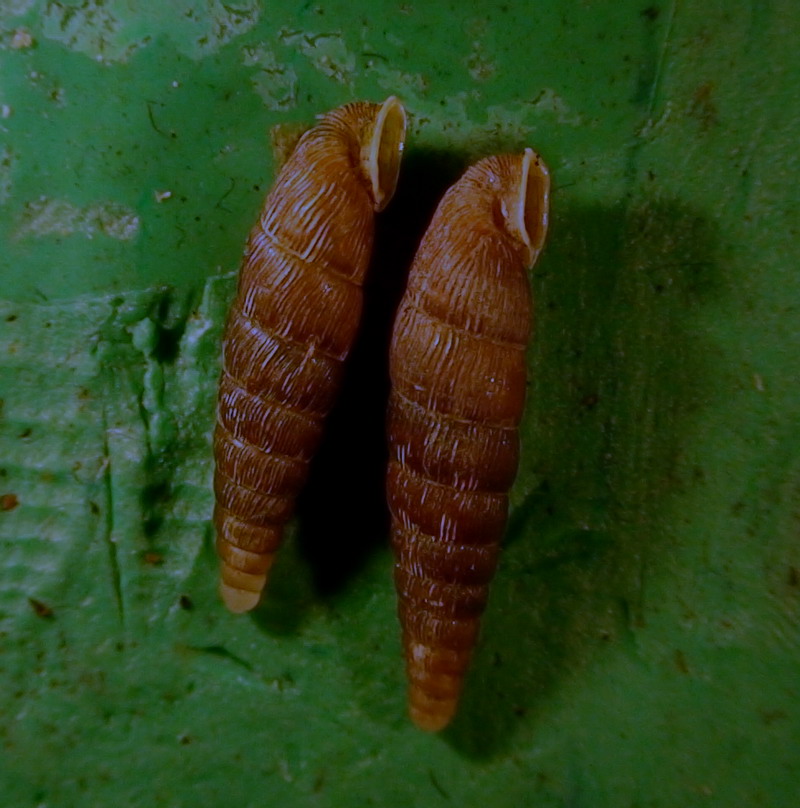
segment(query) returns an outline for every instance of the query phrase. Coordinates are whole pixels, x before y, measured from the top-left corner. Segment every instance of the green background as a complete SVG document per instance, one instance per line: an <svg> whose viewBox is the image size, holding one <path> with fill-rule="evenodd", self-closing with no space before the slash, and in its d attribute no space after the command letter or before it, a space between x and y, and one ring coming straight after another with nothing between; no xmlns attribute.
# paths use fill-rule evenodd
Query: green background
<svg viewBox="0 0 800 808"><path fill-rule="evenodd" d="M0 800L4 806L571 806L793 806L800 803L800 389L798 385L800 10L794 0L631 2L496 0L298 3L204 0L170 2L0 0L0 751ZM424 735L408 723L381 483L386 331L405 269L439 195L469 160L529 144L542 153L554 177L549 244L531 276L537 309L522 457L504 553L458 719L440 736ZM230 616L218 603L211 528L210 449L220 332L242 246L274 173L270 128L300 122L352 98L378 99L399 94L413 116L398 196L381 221L364 336L314 478L275 570L268 600L253 616Z"/></svg>

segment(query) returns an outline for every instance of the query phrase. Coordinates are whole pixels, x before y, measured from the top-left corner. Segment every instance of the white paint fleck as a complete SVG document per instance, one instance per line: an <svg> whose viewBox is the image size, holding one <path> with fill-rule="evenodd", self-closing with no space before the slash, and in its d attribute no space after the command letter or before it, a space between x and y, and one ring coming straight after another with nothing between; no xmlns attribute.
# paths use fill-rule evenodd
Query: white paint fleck
<svg viewBox="0 0 800 808"><path fill-rule="evenodd" d="M100 202L81 208L65 200L42 197L26 204L16 234L18 238L31 237L39 237L52 235L63 236L78 234L90 239L99 234L118 240L131 240L137 235L140 225L139 218L133 210L122 204L108 201Z"/></svg>
<svg viewBox="0 0 800 808"><path fill-rule="evenodd" d="M672 104L669 100L665 105L663 113L656 119L648 118L638 131L637 136L643 139L647 138L658 132L667 122L670 118L672 113Z"/></svg>
<svg viewBox="0 0 800 808"><path fill-rule="evenodd" d="M288 761L284 758L281 758L278 762L278 766L279 772L283 780L288 783L291 783L295 780L290 770Z"/></svg>
<svg viewBox="0 0 800 808"><path fill-rule="evenodd" d="M30 48L35 44L32 36L29 30L25 28L18 28L13 32L10 43L10 48L14 50L22 50Z"/></svg>

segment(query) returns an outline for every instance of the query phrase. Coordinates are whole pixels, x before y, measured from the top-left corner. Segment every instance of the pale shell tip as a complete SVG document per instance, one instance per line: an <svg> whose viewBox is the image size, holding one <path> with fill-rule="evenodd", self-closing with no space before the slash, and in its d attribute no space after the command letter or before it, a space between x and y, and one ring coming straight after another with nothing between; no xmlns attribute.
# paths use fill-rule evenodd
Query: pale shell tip
<svg viewBox="0 0 800 808"><path fill-rule="evenodd" d="M439 732L449 725L457 710L458 704L458 697L455 693L451 696L437 697L430 694L416 684L410 683L408 693L408 713L413 723L420 729L427 732Z"/></svg>
<svg viewBox="0 0 800 808"><path fill-rule="evenodd" d="M220 585L220 595L225 605L231 613L240 614L250 611L256 607L260 601L261 593L249 591L233 587L223 582Z"/></svg>
<svg viewBox="0 0 800 808"><path fill-rule="evenodd" d="M424 731L433 733L440 732L448 726L452 718L452 713L433 713L421 710L411 706L409 709L409 716L416 727Z"/></svg>

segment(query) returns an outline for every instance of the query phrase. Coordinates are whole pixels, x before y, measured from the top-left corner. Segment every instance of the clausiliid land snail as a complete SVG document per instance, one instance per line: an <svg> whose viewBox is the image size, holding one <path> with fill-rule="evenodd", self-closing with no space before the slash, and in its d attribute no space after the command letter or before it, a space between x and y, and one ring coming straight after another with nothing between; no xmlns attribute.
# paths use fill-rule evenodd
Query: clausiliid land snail
<svg viewBox="0 0 800 808"><path fill-rule="evenodd" d="M433 732L444 728L455 714L497 561L508 512L508 493L516 474L519 450L518 430L526 392L526 351L533 314L527 272L542 249L548 225L549 176L546 166L530 148L522 153L489 157L472 166L441 200L415 257L394 324L389 360L391 384L388 421L389 459L387 482L398 605L409 684L409 712L416 726ZM342 369L361 320L362 286L372 250L375 212L382 210L395 192L404 144L407 116L393 96L381 104L353 103L332 111L302 137L281 171L247 243L236 296L226 325L215 437L215 512L222 598L231 611L244 612L256 607L341 381Z"/></svg>
<svg viewBox="0 0 800 808"><path fill-rule="evenodd" d="M221 564L220 594L232 612L244 612L256 607L322 431L324 420L339 390L343 364L354 340L361 318L363 283L372 252L375 213L385 207L395 191L405 138L406 112L393 96L381 104L355 102L333 110L302 136L281 170L247 242L237 290L223 337L223 357L214 440L217 549Z"/></svg>
<svg viewBox="0 0 800 808"><path fill-rule="evenodd" d="M543 246L548 220L549 174L541 159L529 148L523 154L489 157L472 166L445 194L417 251L395 321L390 352L391 388L388 423L390 454L387 483L395 561L394 573L409 685L409 712L415 724L433 732L445 727L456 711L462 683L474 647L507 518L509 490L517 472L519 446L518 427L522 415L526 389L526 349L531 328L532 309L527 272Z"/></svg>

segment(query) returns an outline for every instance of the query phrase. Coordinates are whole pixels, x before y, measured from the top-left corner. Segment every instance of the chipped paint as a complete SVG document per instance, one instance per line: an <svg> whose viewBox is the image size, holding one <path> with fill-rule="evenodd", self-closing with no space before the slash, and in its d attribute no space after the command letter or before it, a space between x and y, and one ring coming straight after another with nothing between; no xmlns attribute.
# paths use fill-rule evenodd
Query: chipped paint
<svg viewBox="0 0 800 808"><path fill-rule="evenodd" d="M348 48L343 35L339 32L317 33L291 30L283 28L279 33L278 38L281 43L294 49L307 58L313 67L323 75L343 85L352 86L356 73L356 57Z"/></svg>
<svg viewBox="0 0 800 808"><path fill-rule="evenodd" d="M368 64L366 71L374 77L377 84L383 89L396 93L405 100L416 100L427 93L429 82L422 74L405 72L380 62Z"/></svg>
<svg viewBox="0 0 800 808"><path fill-rule="evenodd" d="M161 36L170 38L179 52L196 60L217 52L223 46L250 30L259 20L262 11L258 0L241 0L236 7L219 0L189 0L168 4L153 4L136 15L118 14L102 0L81 0L81 3L49 3L42 17L42 35L47 39L61 43L66 47L103 63L125 62L137 51Z"/></svg>
<svg viewBox="0 0 800 808"><path fill-rule="evenodd" d="M133 52L145 44L145 38L139 36L128 40L124 35L123 24L105 4L102 0L87 0L78 6L59 3L50 3L45 10L42 21L42 33L45 38L59 42L71 50L82 53L101 62L115 62L127 60Z"/></svg>
<svg viewBox="0 0 800 808"><path fill-rule="evenodd" d="M553 115L556 121L561 124L576 126L581 125L583 121L582 117L578 114L572 111L564 99L560 96L551 88L543 88L532 101L530 105L536 112L549 114Z"/></svg>
<svg viewBox="0 0 800 808"><path fill-rule="evenodd" d="M21 16L32 8L37 0L0 0L0 21L7 21L15 17Z"/></svg>
<svg viewBox="0 0 800 808"><path fill-rule="evenodd" d="M368 28L362 29L358 48L352 48L341 31L319 32L282 28L277 34L274 43L263 42L242 49L243 65L259 68L251 77L251 85L270 111L284 111L296 107L299 79L292 65L292 56L285 60L279 59L275 49L288 48L304 58L324 78L349 88L356 96L366 94L357 87L364 80L402 98L410 114L412 132L435 131L450 139L467 131L470 142L488 136L491 140L505 143L525 141L536 130L539 119L545 116L560 124L574 126L583 124L583 117L572 110L565 100L550 87L535 89L530 98L486 106L481 89L476 88L432 99L429 94L430 81L424 74L405 71L396 67L396 63L384 57L381 48L372 43ZM468 26L472 48L462 61L465 70L475 82L485 82L497 76L497 67L485 46L486 24L480 21ZM404 40L388 32L383 38L396 48L405 48ZM484 123L475 120L485 115Z"/></svg>
<svg viewBox="0 0 800 808"><path fill-rule="evenodd" d="M170 30L166 31L174 40L178 48L187 55L196 59L216 52L223 46L252 29L261 16L261 3L257 0L238 0L235 7L224 0L207 0L191 2L183 1L184 8L170 19Z"/></svg>
<svg viewBox="0 0 800 808"><path fill-rule="evenodd" d="M256 93L261 97L268 109L275 111L284 111L296 107L297 91L297 75L293 67L279 62L274 52L263 44L245 47L242 51L244 65L259 68L251 77L251 84Z"/></svg>
<svg viewBox="0 0 800 808"><path fill-rule="evenodd" d="M481 41L477 40L472 43L472 49L465 62L469 75L476 81L484 82L493 78L497 72L497 68L494 62L490 60Z"/></svg>
<svg viewBox="0 0 800 808"><path fill-rule="evenodd" d="M90 239L101 234L114 239L124 241L133 239L137 235L140 224L139 218L131 208L116 202L107 201L95 203L82 208L65 200L42 197L26 204L16 234L17 238L51 236L65 236L73 234L80 234Z"/></svg>
<svg viewBox="0 0 800 808"><path fill-rule="evenodd" d="M480 127L480 132L498 139L521 143L527 139L536 128L530 121L530 109L528 105L521 104L516 106L493 105L488 107L486 111L486 123Z"/></svg>
<svg viewBox="0 0 800 808"><path fill-rule="evenodd" d="M408 104L410 115L410 128L413 133L419 133L426 130L437 130L446 136L451 133L469 125L470 120L467 110L468 103L479 99L479 93L462 91L438 100L432 99L417 98Z"/></svg>

